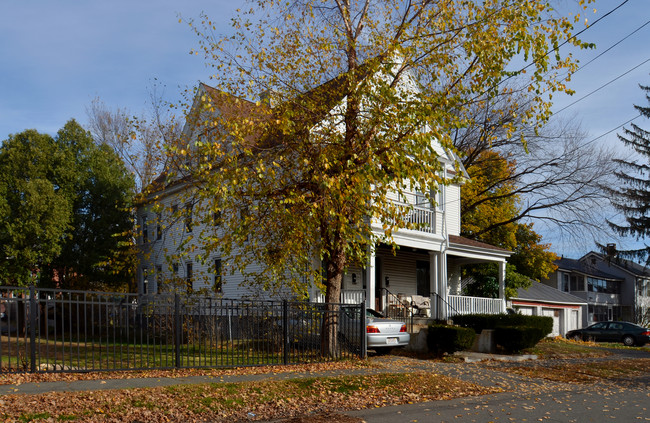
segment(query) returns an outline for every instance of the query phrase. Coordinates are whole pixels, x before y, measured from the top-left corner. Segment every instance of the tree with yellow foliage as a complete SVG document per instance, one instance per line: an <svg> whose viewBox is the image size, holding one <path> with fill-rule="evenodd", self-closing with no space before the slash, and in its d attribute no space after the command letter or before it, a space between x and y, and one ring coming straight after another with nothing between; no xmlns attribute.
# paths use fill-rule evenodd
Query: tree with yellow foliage
<svg viewBox="0 0 650 423"><path fill-rule="evenodd" d="M214 23L205 15L200 23L192 22L201 38L202 53L214 71L211 84L217 91L203 98L203 112L194 117L195 142L173 153L189 156L197 203L219 216L224 230L203 234L204 250L221 249L243 273L252 262L262 264L261 270L248 277L270 289L278 282L304 291L307 281L315 281L324 288L327 303L339 302L342 276L350 263L366 263L368 252L379 242L391 243L394 230L411 226L405 216L409 213L390 198L417 189L431 202L439 184L448 182L439 162L436 143L453 150L450 135L454 129L475 124L471 107L476 98L507 92L501 81L517 73L525 79L533 95L522 119L535 127L549 116L551 93L567 89L555 76L577 69L571 56L561 57L559 45L587 46L572 34L580 16L560 17L548 1L382 0L308 0L297 2L253 1L232 20L233 33L222 37L214 34ZM323 354L335 354L336 314L329 314L324 323ZM372 233L370 216L384 226L383 234ZM530 63L525 72L512 64L522 59ZM324 262L324 277L314 262ZM515 113L509 106L500 112Z"/></svg>

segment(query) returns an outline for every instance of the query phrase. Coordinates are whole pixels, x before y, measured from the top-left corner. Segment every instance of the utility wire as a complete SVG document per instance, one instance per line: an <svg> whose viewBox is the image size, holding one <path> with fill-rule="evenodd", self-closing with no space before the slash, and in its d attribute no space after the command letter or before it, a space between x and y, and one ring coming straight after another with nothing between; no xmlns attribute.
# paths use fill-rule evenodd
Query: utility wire
<svg viewBox="0 0 650 423"><path fill-rule="evenodd" d="M590 29L599 22L626 4L630 0L625 0L613 9L606 13L602 16L594 21L592 24L573 35L558 46L557 47L547 51L542 57L543 58L562 47L586 31ZM506 78L500 81L491 88L492 89L498 88L498 86L524 71L525 70L534 65L538 61L533 61L518 71L514 73Z"/></svg>
<svg viewBox="0 0 650 423"><path fill-rule="evenodd" d="M649 20L626 36L596 56L574 71L573 74L574 74L583 69L590 64L620 44L628 38L649 24L650 24L650 20Z"/></svg>
<svg viewBox="0 0 650 423"><path fill-rule="evenodd" d="M621 124L607 132L602 134L597 137L592 139L586 143L584 144L586 145L590 144L605 136L606 136L633 121L642 116L643 115L639 114L637 116Z"/></svg>
<svg viewBox="0 0 650 423"><path fill-rule="evenodd" d="M585 99L600 90L626 75L640 67L646 63L650 62L650 58L649 58L620 75L606 83L580 98L559 110L553 113L554 115L558 114L579 102Z"/></svg>

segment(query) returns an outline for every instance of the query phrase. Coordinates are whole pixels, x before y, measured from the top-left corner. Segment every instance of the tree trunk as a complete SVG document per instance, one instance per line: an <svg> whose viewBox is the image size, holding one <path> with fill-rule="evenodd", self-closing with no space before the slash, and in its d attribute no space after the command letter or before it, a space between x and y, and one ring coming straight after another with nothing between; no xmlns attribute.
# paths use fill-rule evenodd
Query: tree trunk
<svg viewBox="0 0 650 423"><path fill-rule="evenodd" d="M335 358L340 358L340 349L338 343L339 308L342 280L346 262L344 248L340 247L335 249L330 260L328 260L326 268L327 272L325 301L326 305L325 313L323 317L323 325L321 335L321 354L326 357Z"/></svg>

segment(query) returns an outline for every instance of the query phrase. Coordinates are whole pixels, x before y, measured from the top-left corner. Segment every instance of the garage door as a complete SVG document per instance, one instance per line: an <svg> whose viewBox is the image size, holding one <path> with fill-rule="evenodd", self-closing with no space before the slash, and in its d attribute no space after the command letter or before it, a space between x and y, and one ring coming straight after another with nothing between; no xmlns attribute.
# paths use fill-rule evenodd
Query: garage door
<svg viewBox="0 0 650 423"><path fill-rule="evenodd" d="M533 315L533 308L531 307L527 307L519 306L517 309L518 312L523 315Z"/></svg>
<svg viewBox="0 0 650 423"><path fill-rule="evenodd" d="M560 334L560 310L550 309L542 309L542 315L545 316L552 317L553 319L553 328L551 334L548 335L551 336L559 336Z"/></svg>
<svg viewBox="0 0 650 423"><path fill-rule="evenodd" d="M581 327L580 323L578 320L579 315L578 310L571 310L570 314L569 323L568 322L569 327L567 331L577 329Z"/></svg>

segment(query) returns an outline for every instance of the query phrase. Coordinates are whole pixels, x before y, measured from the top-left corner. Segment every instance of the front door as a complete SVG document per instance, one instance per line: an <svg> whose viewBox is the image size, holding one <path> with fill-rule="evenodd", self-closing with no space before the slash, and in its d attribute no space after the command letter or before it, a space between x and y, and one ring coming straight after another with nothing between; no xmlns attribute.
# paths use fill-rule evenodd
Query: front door
<svg viewBox="0 0 650 423"><path fill-rule="evenodd" d="M418 260L416 263L417 270L416 271L417 295L428 297L430 296L430 263L427 261L422 261Z"/></svg>

